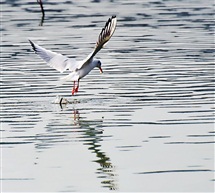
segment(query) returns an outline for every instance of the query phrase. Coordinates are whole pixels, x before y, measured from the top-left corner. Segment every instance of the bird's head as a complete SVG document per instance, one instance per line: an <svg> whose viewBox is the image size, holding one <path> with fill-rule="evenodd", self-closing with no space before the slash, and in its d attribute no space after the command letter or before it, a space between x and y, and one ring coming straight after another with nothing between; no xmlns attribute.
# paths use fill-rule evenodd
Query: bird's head
<svg viewBox="0 0 215 193"><path fill-rule="evenodd" d="M98 59L96 62L96 67L98 67L100 71L100 73L103 73L103 71L101 67L102 64L101 63Z"/></svg>

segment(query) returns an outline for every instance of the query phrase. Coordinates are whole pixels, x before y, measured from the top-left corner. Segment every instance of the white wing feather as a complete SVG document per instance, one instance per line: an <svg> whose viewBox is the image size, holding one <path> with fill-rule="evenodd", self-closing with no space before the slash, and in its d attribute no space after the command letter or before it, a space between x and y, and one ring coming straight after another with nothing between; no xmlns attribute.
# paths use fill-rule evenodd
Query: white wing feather
<svg viewBox="0 0 215 193"><path fill-rule="evenodd" d="M109 40L112 36L116 28L116 25L117 21L116 16L111 16L113 17L109 18L105 25L105 26L100 33L94 49L92 53L91 53L82 61L76 62L75 59L72 59L55 52L53 52L44 48L43 48L32 41L30 39L29 41L32 47L36 54L38 54L43 60L47 62L48 65L61 72L63 72L66 70L70 70L72 73L61 79L68 80L78 80L79 76L79 74L77 74L77 70L78 70L85 67L84 66L89 64L93 58L104 46Z"/></svg>
<svg viewBox="0 0 215 193"><path fill-rule="evenodd" d="M116 16L111 16L113 17L109 18L105 25L105 26L100 33L98 39L96 43L96 45L92 53L89 54L86 59L84 59L82 63L79 64L78 69L82 68L85 64L87 65L100 50L105 46L112 36L116 28L116 25L117 21Z"/></svg>
<svg viewBox="0 0 215 193"><path fill-rule="evenodd" d="M64 72L66 70L75 71L78 65L78 63L76 63L75 59L72 59L55 52L53 52L44 48L43 48L32 41L30 39L29 42L30 42L32 47L36 54L38 54L43 60L47 62L47 64L55 69L60 72Z"/></svg>

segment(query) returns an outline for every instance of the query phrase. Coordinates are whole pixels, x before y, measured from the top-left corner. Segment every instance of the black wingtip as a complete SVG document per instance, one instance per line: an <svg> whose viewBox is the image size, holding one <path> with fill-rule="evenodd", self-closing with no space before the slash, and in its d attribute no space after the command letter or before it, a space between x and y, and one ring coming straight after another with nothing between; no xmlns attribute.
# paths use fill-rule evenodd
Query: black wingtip
<svg viewBox="0 0 215 193"><path fill-rule="evenodd" d="M33 42L29 39L29 41L31 45L33 50L36 52L36 48Z"/></svg>
<svg viewBox="0 0 215 193"><path fill-rule="evenodd" d="M109 18L105 25L105 27L101 30L104 30L112 20L112 19L116 18L116 15L114 15L110 18Z"/></svg>
<svg viewBox="0 0 215 193"><path fill-rule="evenodd" d="M32 47L34 44L31 40L28 39L28 40L30 43Z"/></svg>

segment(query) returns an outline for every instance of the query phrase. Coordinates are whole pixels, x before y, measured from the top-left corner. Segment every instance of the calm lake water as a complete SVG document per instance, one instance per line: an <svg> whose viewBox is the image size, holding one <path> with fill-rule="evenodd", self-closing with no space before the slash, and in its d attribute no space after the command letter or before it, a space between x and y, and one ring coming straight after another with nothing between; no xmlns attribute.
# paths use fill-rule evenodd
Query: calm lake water
<svg viewBox="0 0 215 193"><path fill-rule="evenodd" d="M1 192L52 192L95 191L184 192L214 192L214 186L214 24L213 0L172 0L129 0L125 1L121 0L94 0L90 1L50 0L44 1L45 19L42 25L40 7L35 0L2 0L1 11L2 24L1 29L1 151ZM79 92L76 96L71 96L72 82L62 82L58 79L66 74L59 73L45 64L31 49L28 38L48 49L79 59L85 58L92 50L102 27L111 15L117 15L118 21L117 28L114 35L106 47L98 53L97 58L102 61L104 73L100 74L98 69L94 69L88 76L81 80ZM52 104L58 94L71 102L66 105Z"/></svg>

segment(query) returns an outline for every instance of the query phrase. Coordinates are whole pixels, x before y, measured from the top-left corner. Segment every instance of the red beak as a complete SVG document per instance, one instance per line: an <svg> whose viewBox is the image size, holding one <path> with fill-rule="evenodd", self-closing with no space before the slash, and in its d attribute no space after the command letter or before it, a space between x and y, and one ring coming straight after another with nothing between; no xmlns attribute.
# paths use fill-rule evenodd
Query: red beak
<svg viewBox="0 0 215 193"><path fill-rule="evenodd" d="M99 67L100 73L103 73L103 71L101 67Z"/></svg>

